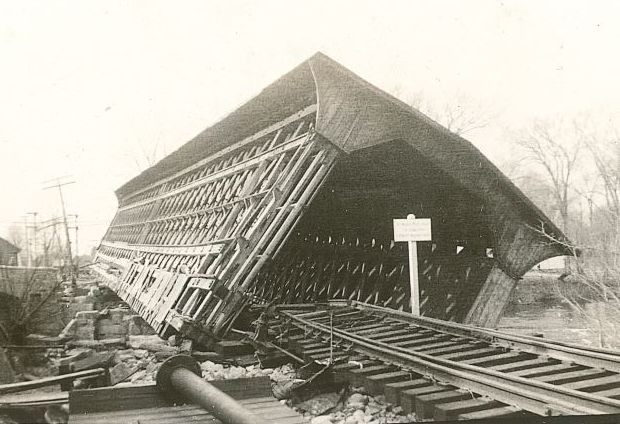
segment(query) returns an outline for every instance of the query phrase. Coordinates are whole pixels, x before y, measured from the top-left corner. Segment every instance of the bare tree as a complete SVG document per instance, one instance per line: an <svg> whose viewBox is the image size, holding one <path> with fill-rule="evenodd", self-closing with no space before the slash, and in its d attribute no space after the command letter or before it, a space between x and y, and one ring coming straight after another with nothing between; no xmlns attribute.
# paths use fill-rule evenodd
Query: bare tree
<svg viewBox="0 0 620 424"><path fill-rule="evenodd" d="M166 155L166 150L164 144L159 140L154 140L151 144L147 145L141 142L138 142L138 149L132 153L132 159L139 170L142 171L154 165Z"/></svg>
<svg viewBox="0 0 620 424"><path fill-rule="evenodd" d="M597 336L599 346L604 348L609 347L620 348L620 339L618 335L620 312L620 268L618 259L620 252L613 250L608 246L602 248L585 245L578 245L564 240L560 240L539 229L533 228L534 231L538 231L552 242L564 245L572 254L572 260L576 265L570 276L565 280L557 279L555 288L561 299L566 302L573 311L589 324L587 328Z"/></svg>
<svg viewBox="0 0 620 424"><path fill-rule="evenodd" d="M410 98L412 99L408 102L413 108L418 110L445 127L452 132L462 136L473 131L486 127L496 115L482 105L464 94L459 93L452 97L450 102L441 103L429 100L431 98L420 91Z"/></svg>
<svg viewBox="0 0 620 424"><path fill-rule="evenodd" d="M591 129L587 129L586 124L580 123L575 123L576 127L592 157L598 178L598 183L602 186L602 190L591 190L589 198L590 205L594 204L596 199L601 199L606 211L605 215L610 225L610 229L613 233L613 238L614 244L617 244L620 228L620 135L617 128L613 127L601 134L601 130Z"/></svg>
<svg viewBox="0 0 620 424"><path fill-rule="evenodd" d="M524 155L524 160L528 163L537 167L545 177L549 184L555 207L560 216L562 229L565 233L569 233L569 224L570 220L569 209L573 194L572 186L579 160L582 146L579 137L575 137L574 129L568 130L564 124L560 121L554 124L538 121L531 128L520 135L517 142ZM565 261L565 271L569 272L570 261L568 256Z"/></svg>
<svg viewBox="0 0 620 424"><path fill-rule="evenodd" d="M547 215L551 217L556 209L553 193L554 189L548 182L545 176L538 172L535 172L530 169L526 169L521 175L513 179L514 183Z"/></svg>
<svg viewBox="0 0 620 424"><path fill-rule="evenodd" d="M542 172L549 182L552 189L552 194L557 210L560 214L562 230L567 232L569 225L569 208L572 195L571 188L580 156L581 148L581 141L570 134L562 133L562 128L554 129L550 123L537 122L534 126L519 138L518 143L524 154L524 159L531 164L536 165Z"/></svg>
<svg viewBox="0 0 620 424"><path fill-rule="evenodd" d="M22 248L24 244L24 227L17 224L11 224L8 228L8 238L11 243L16 246Z"/></svg>
<svg viewBox="0 0 620 424"><path fill-rule="evenodd" d="M36 268L30 268L14 269L0 268L0 282L1 292L4 297L2 314L3 318L0 322L0 341L18 344L24 344L24 337L30 333L36 326L50 319L51 314L61 314L61 305L51 301L57 295L62 283L51 271L43 271Z"/></svg>
<svg viewBox="0 0 620 424"><path fill-rule="evenodd" d="M39 230L40 245L42 250L42 258L36 258L39 262L45 266L59 265L63 259L66 259L65 249L60 237L57 227L60 223L56 222L51 225L47 228Z"/></svg>

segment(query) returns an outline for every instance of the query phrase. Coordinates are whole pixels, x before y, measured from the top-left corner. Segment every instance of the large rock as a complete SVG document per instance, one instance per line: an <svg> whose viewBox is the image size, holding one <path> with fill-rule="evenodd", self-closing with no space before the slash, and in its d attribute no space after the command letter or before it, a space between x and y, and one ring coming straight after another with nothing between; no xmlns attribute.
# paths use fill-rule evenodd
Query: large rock
<svg viewBox="0 0 620 424"><path fill-rule="evenodd" d="M134 350L130 349L124 349L122 350L118 350L115 352L114 359L114 363L117 364L123 362L134 360L136 359L135 355L133 354Z"/></svg>
<svg viewBox="0 0 620 424"><path fill-rule="evenodd" d="M364 409L364 408L368 402L368 396L364 395L360 393L353 393L349 398L347 402L347 407L353 409Z"/></svg>
<svg viewBox="0 0 620 424"><path fill-rule="evenodd" d="M127 327L127 335L156 335L155 330L141 317L137 315L132 315L124 317L124 323Z"/></svg>
<svg viewBox="0 0 620 424"><path fill-rule="evenodd" d="M341 396L337 393L323 393L315 396L296 405L297 409L308 412L313 415L321 415L335 408Z"/></svg>
<svg viewBox="0 0 620 424"><path fill-rule="evenodd" d="M134 349L143 349L147 350L151 352L160 352L164 356L168 354L171 355L177 354L180 350L178 348L169 346L166 341L162 339L156 335L137 335L133 336L129 335L127 344Z"/></svg>
<svg viewBox="0 0 620 424"><path fill-rule="evenodd" d="M123 362L120 362L109 370L110 375L110 379L111 385L115 385L120 382L125 380L134 374L140 369L140 365L129 365Z"/></svg>
<svg viewBox="0 0 620 424"><path fill-rule="evenodd" d="M333 422L332 419L331 415L326 415L324 416L318 416L313 418L310 422L310 424L330 424Z"/></svg>
<svg viewBox="0 0 620 424"><path fill-rule="evenodd" d="M134 349L142 349L141 346L142 344L157 345L167 346L167 342L156 335L129 335L127 338L127 342L128 346Z"/></svg>

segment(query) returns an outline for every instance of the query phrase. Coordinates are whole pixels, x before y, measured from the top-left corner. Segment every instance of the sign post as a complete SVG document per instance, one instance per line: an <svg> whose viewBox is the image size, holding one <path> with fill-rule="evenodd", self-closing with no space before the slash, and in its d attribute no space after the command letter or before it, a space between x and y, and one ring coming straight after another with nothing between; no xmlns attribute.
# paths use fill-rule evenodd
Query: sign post
<svg viewBox="0 0 620 424"><path fill-rule="evenodd" d="M431 218L416 219L414 214L409 214L406 219L394 219L394 242L408 242L410 282L410 294L412 315L420 315L420 294L418 278L417 245L417 241L429 241L432 239L431 232Z"/></svg>

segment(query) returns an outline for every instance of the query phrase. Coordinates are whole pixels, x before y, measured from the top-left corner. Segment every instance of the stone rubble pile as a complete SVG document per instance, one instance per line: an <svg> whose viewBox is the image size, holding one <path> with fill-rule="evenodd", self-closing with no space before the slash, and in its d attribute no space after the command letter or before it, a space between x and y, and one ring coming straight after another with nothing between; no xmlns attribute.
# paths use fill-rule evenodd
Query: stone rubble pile
<svg viewBox="0 0 620 424"><path fill-rule="evenodd" d="M268 376L274 382L292 380L296 378L296 373L293 367L289 364L274 368L261 368L255 365L251 365L246 367L236 366L227 366L209 361L201 362L201 367L204 379L208 381L213 380L217 380Z"/></svg>
<svg viewBox="0 0 620 424"><path fill-rule="evenodd" d="M156 336L142 336L129 338L128 348L116 350L113 359L114 367L134 370L131 376L127 378L126 382L137 384L149 383L154 381L159 367L165 358L161 358L160 352L176 354L180 352L177 347L169 346L166 341ZM296 379L295 369L289 364L274 368L261 368L257 365L251 365L246 367L220 364L210 361L202 361L200 365L203 377L206 381L268 376L272 382L278 382Z"/></svg>
<svg viewBox="0 0 620 424"><path fill-rule="evenodd" d="M123 375L130 374L126 379L131 383L146 383L155 381L155 376L160 365L154 353L150 352L145 349L130 349L116 350L113 360L114 366L111 370L116 370Z"/></svg>
<svg viewBox="0 0 620 424"><path fill-rule="evenodd" d="M383 396L370 396L363 392L363 388L354 388L344 402L338 403L339 394L324 394L305 402L306 405L314 403L317 407L307 409L292 405L296 409L303 413L311 424L354 424L405 423L415 421L415 414L403 415L401 408L386 403ZM274 368L262 368L258 365L242 366L227 365L207 360L200 363L203 378L208 381L268 376L274 384L278 383L299 381L294 367L290 364ZM140 370L127 379L128 383L139 384L153 382L161 362L156 356L156 352L142 348L146 346L168 346L164 340L157 341L154 336L150 336L147 344L145 336L142 340L143 344L135 342L132 348L117 351L114 358L115 364L122 363L131 367L139 366ZM322 403L328 403L328 412Z"/></svg>
<svg viewBox="0 0 620 424"><path fill-rule="evenodd" d="M312 410L303 411L305 416L311 424L372 424L395 423L407 423L417 421L414 414L404 415L401 408L386 403L384 396L377 396L375 397L364 394L362 388L355 388L352 394L349 395L344 402L336 405L328 411L315 416Z"/></svg>

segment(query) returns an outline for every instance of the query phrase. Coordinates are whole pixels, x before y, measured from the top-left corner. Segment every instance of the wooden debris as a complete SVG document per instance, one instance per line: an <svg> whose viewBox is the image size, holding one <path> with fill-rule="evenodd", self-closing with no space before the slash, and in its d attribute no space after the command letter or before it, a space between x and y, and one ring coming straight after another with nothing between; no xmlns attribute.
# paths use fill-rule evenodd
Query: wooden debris
<svg viewBox="0 0 620 424"><path fill-rule="evenodd" d="M240 356L249 354L253 354L255 350L253 345L249 343L240 341L225 340L215 343L215 352L225 357Z"/></svg>
<svg viewBox="0 0 620 424"><path fill-rule="evenodd" d="M203 423L213 423L213 417L201 408L193 405L174 406L152 383L147 385L134 385L126 387L110 387L85 390L75 390L70 393L70 422L74 424L109 423L132 423L138 416L140 421L161 420L164 416L167 422L187 422L188 417L192 416L192 422ZM242 379L211 381L213 385L275 424L300 424L305 422L301 415L277 401L272 395L269 378L264 377Z"/></svg>
<svg viewBox="0 0 620 424"><path fill-rule="evenodd" d="M208 352L198 351L192 351L191 356L195 359L200 362L209 361L217 363L229 362L230 360L225 358L221 355L215 352L207 351Z"/></svg>
<svg viewBox="0 0 620 424"><path fill-rule="evenodd" d="M43 387L55 385L65 381L71 381L82 378L96 377L105 375L106 370L102 368L88 370L56 376L43 378L34 381L30 381L8 384L0 385L0 394L13 393Z"/></svg>
<svg viewBox="0 0 620 424"><path fill-rule="evenodd" d="M45 406L53 404L61 404L68 403L69 393L65 391L61 392L49 392L33 393L13 395L4 395L0 396L0 406L5 407L28 407Z"/></svg>

